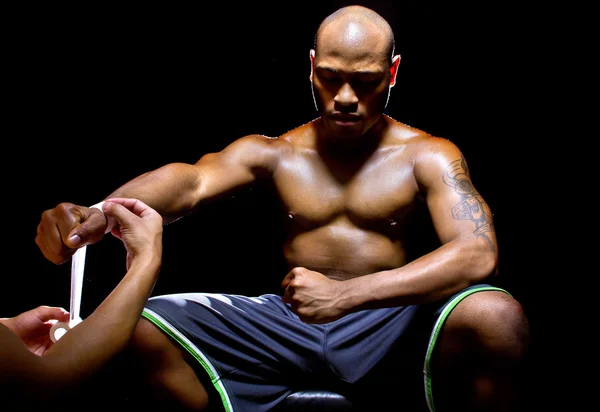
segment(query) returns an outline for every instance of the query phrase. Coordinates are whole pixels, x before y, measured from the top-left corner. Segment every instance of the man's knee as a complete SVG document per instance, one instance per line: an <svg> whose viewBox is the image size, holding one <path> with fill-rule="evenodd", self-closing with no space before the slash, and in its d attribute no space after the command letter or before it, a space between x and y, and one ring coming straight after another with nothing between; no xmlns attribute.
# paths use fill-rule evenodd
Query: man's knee
<svg viewBox="0 0 600 412"><path fill-rule="evenodd" d="M529 327L527 317L520 303L509 295L501 291L480 291L467 296L452 310L445 322L436 346L435 356L432 361L434 372L434 391L437 399L436 404L442 406L441 410L454 410L460 403L465 410L515 410L520 398L523 380L526 376L529 340Z"/></svg>
<svg viewBox="0 0 600 412"><path fill-rule="evenodd" d="M505 361L510 359L519 360L526 354L530 338L529 323L522 306L516 299L501 291L483 291L472 294L459 303L449 316L444 327L446 342L451 341L448 346L453 347L456 351L464 353L467 351L474 354L480 354L487 358L496 357Z"/></svg>

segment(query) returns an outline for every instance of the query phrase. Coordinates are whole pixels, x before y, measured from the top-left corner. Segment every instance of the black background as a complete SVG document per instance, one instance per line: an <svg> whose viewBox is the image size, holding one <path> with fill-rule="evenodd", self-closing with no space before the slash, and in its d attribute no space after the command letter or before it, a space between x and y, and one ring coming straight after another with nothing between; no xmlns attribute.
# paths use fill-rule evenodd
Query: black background
<svg viewBox="0 0 600 412"><path fill-rule="evenodd" d="M403 56L387 112L395 119L456 142L467 159L474 183L493 210L501 253L502 283L523 303L530 317L535 340L542 314L536 289L544 274L536 262L537 228L530 208L537 169L529 142L536 125L531 110L536 46L527 10L508 3L488 3L482 8L459 6L450 2L396 1L361 1L216 3L204 6L149 4L122 6L97 4L70 8L44 5L16 10L6 18L12 21L4 64L11 74L4 79L9 92L5 138L3 212L5 223L5 267L0 298L0 316L11 316L41 304L69 307L70 263L58 267L45 260L33 241L42 211L64 201L87 205L94 204L131 178L172 161L195 162L203 153L219 150L243 134L258 133L276 136L315 117L309 79L309 54L315 30L323 17L344 4L364 4L381 13L392 25L396 38L396 52ZM279 250L280 234L270 193L258 187L166 227L164 266L154 294L196 290L251 293L277 292L284 273ZM81 315L87 316L125 273L124 250L117 239L107 237L102 243L88 247Z"/></svg>

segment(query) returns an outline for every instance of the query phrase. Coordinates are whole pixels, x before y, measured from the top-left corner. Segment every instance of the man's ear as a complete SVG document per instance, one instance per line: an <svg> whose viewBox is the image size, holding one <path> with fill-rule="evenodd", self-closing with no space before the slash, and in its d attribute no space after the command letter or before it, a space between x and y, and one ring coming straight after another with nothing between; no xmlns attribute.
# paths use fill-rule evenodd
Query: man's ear
<svg viewBox="0 0 600 412"><path fill-rule="evenodd" d="M392 63L390 69L390 87L393 87L396 83L396 79L398 71L399 64L401 59L401 55L397 55L392 58Z"/></svg>
<svg viewBox="0 0 600 412"><path fill-rule="evenodd" d="M315 55L315 51L316 50L312 49L310 51L310 57L311 65L310 76L309 78L312 83L313 80L314 63Z"/></svg>

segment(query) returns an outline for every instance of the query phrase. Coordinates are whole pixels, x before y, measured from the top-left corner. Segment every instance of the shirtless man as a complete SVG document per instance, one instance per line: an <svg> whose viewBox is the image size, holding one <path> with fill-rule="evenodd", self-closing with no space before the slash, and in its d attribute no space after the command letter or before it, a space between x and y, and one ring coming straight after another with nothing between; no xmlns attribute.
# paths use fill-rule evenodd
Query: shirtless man
<svg viewBox="0 0 600 412"><path fill-rule="evenodd" d="M151 297L132 339L132 348L146 364L146 373L162 398L193 411L221 404L225 410L264 411L274 408L293 390L318 387L336 390L367 410L383 410L383 405L401 410L486 410L519 411L518 375L528 347L529 327L522 307L508 292L490 284L497 272L498 250L491 211L472 184L465 157L454 143L400 123L383 113L395 82L401 56L395 55L393 30L381 16L364 7L350 5L328 16L320 25L310 57L313 96L321 116L276 138L259 135L244 136L218 152L203 155L195 164L171 163L132 179L108 196L138 198L160 213L167 224L201 209L202 205L266 178L275 185L284 211L289 217L284 252L290 271L282 278L282 295L245 296L195 293ZM57 264L67 261L78 247L100 241L113 224L99 210L63 202L43 214L35 241L47 259ZM421 210L428 212L440 244L414 260L408 252L415 240L406 229Z"/></svg>

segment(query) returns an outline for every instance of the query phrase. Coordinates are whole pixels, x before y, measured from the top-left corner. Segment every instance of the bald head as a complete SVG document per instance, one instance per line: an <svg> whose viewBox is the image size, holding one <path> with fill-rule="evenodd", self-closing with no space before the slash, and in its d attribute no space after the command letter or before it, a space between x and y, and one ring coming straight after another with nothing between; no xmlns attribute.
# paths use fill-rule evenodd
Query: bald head
<svg viewBox="0 0 600 412"><path fill-rule="evenodd" d="M325 18L320 25L315 36L315 51L317 55L320 48L329 48L334 47L341 50L345 48L358 49L367 49L374 53L380 54L383 59L389 60L393 57L394 49L394 37L392 29L388 22L381 15L370 9L362 6L354 5L341 8Z"/></svg>

